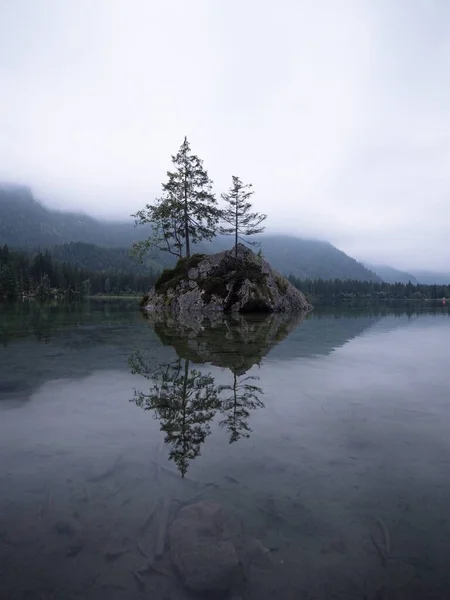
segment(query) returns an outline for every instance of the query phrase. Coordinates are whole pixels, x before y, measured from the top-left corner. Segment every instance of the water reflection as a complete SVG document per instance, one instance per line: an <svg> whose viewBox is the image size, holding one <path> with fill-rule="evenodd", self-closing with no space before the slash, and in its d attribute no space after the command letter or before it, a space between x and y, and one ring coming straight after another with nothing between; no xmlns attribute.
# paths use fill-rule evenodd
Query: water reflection
<svg viewBox="0 0 450 600"><path fill-rule="evenodd" d="M249 577L226 599L267 600L282 598L396 600L445 599L450 588L449 559L449 392L448 347L450 320L435 311L418 316L334 313L323 318L318 310L298 326L272 318L254 321L240 318L198 323L144 322L134 309L121 312L92 302L90 307L42 310L34 325L34 305L0 313L0 323L8 345L0 348L0 563L2 599L122 599L189 600L196 597L185 591L172 558L172 525L183 508L206 500L221 507L237 524L232 539ZM137 386L155 405L146 414L128 402ZM208 572L213 561L208 553L203 564L194 552L196 570ZM141 378L130 374L127 360L133 352ZM153 572L147 566L163 551ZM177 468L165 461L170 450ZM182 479L179 465L189 470Z"/></svg>
<svg viewBox="0 0 450 600"><path fill-rule="evenodd" d="M135 390L133 400L139 408L153 411L154 417L160 421L160 428L165 434L165 443L171 447L169 459L174 461L183 477L187 472L190 462L200 455L201 447L211 431L211 423L217 416L221 427L226 429L230 444L238 441L241 437L248 438L252 430L249 423L251 412L265 407L260 397L264 391L257 384L259 377L247 374L254 365L259 365L262 357L301 323L303 317L296 315L266 315L262 317L225 316L221 315L213 318L191 318L175 319L169 315L149 317L149 322L162 343L174 347L178 357L175 361L158 363L154 357L145 358L140 351L131 354L129 361L132 373L141 375L151 382L149 391ZM224 368L231 373L226 383L216 383L216 379L211 372L205 373L190 364L211 364L211 365Z"/></svg>
<svg viewBox="0 0 450 600"><path fill-rule="evenodd" d="M219 387L215 385L215 379L209 374L205 375L196 369L190 367L190 360L179 358L174 362L161 365L152 372L139 353L130 357L130 363L133 373L142 375L152 382L149 392L135 391L134 398L136 405L145 410L153 410L155 418L160 421L160 428L165 434L164 442L172 447L168 457L175 462L183 477L186 473L190 462L200 454L200 449L206 438L210 433L210 424L220 406Z"/></svg>
<svg viewBox="0 0 450 600"><path fill-rule="evenodd" d="M221 412L224 418L220 423L221 426L226 428L229 435L229 443L237 442L241 437L249 437L251 430L248 421L251 411L265 406L259 397L263 392L261 388L248 382L260 379L254 376L243 377L234 372L232 384L220 386L219 390L221 394L225 394L221 403Z"/></svg>
<svg viewBox="0 0 450 600"><path fill-rule="evenodd" d="M110 318L115 316L123 316L124 312L136 311L137 300L116 300L112 302L102 299L98 300L90 299L82 302L63 302L55 300L50 300L45 302L33 301L27 301L10 303L0 302L0 345L7 348L12 342L34 337L37 341L48 344L52 338L65 331L69 331L79 325L90 326L98 325L100 318Z"/></svg>
<svg viewBox="0 0 450 600"><path fill-rule="evenodd" d="M205 363L224 368L228 368L242 376L254 365L259 365L263 357L302 323L305 317L301 315L274 314L261 316L255 315L244 316L238 315L219 315L208 317L187 315L181 319L175 319L167 315L150 315L147 319L163 345L170 345L176 350L177 355L200 364Z"/></svg>

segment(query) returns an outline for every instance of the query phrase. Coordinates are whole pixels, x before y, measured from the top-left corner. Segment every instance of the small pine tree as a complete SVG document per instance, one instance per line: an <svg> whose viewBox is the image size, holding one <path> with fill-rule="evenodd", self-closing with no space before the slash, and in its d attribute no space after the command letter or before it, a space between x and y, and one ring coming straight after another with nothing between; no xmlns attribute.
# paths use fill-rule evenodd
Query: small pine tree
<svg viewBox="0 0 450 600"><path fill-rule="evenodd" d="M181 258L183 254L189 258L191 251L191 244L210 239L216 235L220 216L220 212L216 205L217 201L212 191L212 182L203 166L203 161L191 153L189 142L186 136L176 156L172 156L172 162L175 168L167 172L168 180L163 186L163 194L153 206L149 204L134 215L136 224L151 224L153 229L152 236L143 242L139 242L133 246L132 254L141 258L151 248L171 253Z"/></svg>
<svg viewBox="0 0 450 600"><path fill-rule="evenodd" d="M4 298L11 299L17 297L17 283L15 275L12 264L6 264L0 268L0 298Z"/></svg>
<svg viewBox="0 0 450 600"><path fill-rule="evenodd" d="M251 245L256 245L257 242L245 240L242 236L249 236L258 234L263 232L265 227L261 225L268 215L255 213L250 212L252 206L250 199L253 194L252 184L243 184L239 177L232 175L232 185L228 193L223 193L221 196L228 206L222 211L222 220L227 224L219 229L223 235L234 235L234 241L235 257L237 257L237 247L239 240Z"/></svg>

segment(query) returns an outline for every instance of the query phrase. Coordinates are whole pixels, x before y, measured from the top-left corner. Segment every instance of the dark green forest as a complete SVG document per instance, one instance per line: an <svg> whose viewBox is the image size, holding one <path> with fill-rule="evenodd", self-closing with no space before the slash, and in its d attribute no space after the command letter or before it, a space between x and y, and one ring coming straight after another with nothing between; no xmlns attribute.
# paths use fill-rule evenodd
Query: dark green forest
<svg viewBox="0 0 450 600"><path fill-rule="evenodd" d="M75 243L59 247L51 251L28 253L11 249L6 245L0 247L0 299L14 299L20 297L65 297L72 298L102 294L109 295L124 295L145 294L153 286L159 275L157 270L148 265L136 265L123 249L104 249L94 245ZM305 293L313 304L326 304L357 300L364 300L372 302L395 301L439 301L450 296L450 285L434 285L394 283L345 279L300 278L290 275L289 279L293 285Z"/></svg>
<svg viewBox="0 0 450 600"><path fill-rule="evenodd" d="M71 263L54 260L51 254L48 250L31 254L11 249L5 245L0 247L0 299L14 299L20 297L63 297L72 298L99 294L118 295L141 293L147 292L153 284L156 278L155 272L149 268L146 275L122 268L109 265L105 269L99 268L100 263L92 262L92 268L85 268Z"/></svg>
<svg viewBox="0 0 450 600"><path fill-rule="evenodd" d="M148 259L143 262L138 262L130 256L129 248L111 248L80 242L72 242L64 245L51 247L49 251L53 259L58 262L72 264L83 269L98 271L102 271L112 270L118 272L131 272L141 275L147 275L150 273L159 271L165 266Z"/></svg>
<svg viewBox="0 0 450 600"><path fill-rule="evenodd" d="M450 285L422 284L377 282L335 279L331 280L317 279L299 279L293 276L287 277L292 284L303 292L313 304L326 304L357 300L368 300L372 302L395 301L439 301L450 296Z"/></svg>

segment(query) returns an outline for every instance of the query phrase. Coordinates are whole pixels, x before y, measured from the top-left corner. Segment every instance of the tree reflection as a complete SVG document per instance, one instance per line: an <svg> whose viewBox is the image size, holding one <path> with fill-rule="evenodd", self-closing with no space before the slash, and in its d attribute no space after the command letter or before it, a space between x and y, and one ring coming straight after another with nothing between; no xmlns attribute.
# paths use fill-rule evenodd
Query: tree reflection
<svg viewBox="0 0 450 600"><path fill-rule="evenodd" d="M220 408L219 389L215 384L214 378L209 374L205 375L196 369L190 368L190 360L179 358L173 362L162 365L153 370L146 364L140 354L136 353L129 360L133 373L139 373L153 382L148 394L135 390L134 399L136 405L146 410L153 410L155 418L160 421L160 428L165 434L165 443L170 444L171 448L169 458L175 462L183 477L187 471L190 461L196 458L200 453L201 446L210 432L210 423L216 412Z"/></svg>
<svg viewBox="0 0 450 600"><path fill-rule="evenodd" d="M221 426L226 428L229 434L229 440L230 444L237 441L242 437L248 438L252 429L249 427L248 420L250 416L250 411L260 408L264 408L264 403L259 399L259 395L264 393L261 388L247 382L259 380L259 377L253 376L241 377L234 371L232 384L219 386L219 392L222 396L220 409L225 418L220 423Z"/></svg>
<svg viewBox="0 0 450 600"><path fill-rule="evenodd" d="M160 428L165 434L165 443L171 447L169 458L174 461L183 476L187 473L190 462L200 455L201 447L211 432L211 425L216 416L220 426L227 431L230 444L251 435L250 419L253 411L264 408L262 388L258 386L259 377L248 373L255 364L260 364L263 356L274 346L287 336L302 320L297 316L271 315L260 318L245 319L240 315L215 317L211 319L176 319L170 316L153 315L149 321L162 343L175 349L178 359L159 365L156 360L147 363L138 351L129 358L132 373L142 375L152 383L148 392L135 391L133 400L140 408L153 411L154 417L160 421ZM219 384L211 373L205 374L190 365L207 363L227 370L231 375L229 382L223 383L222 373Z"/></svg>

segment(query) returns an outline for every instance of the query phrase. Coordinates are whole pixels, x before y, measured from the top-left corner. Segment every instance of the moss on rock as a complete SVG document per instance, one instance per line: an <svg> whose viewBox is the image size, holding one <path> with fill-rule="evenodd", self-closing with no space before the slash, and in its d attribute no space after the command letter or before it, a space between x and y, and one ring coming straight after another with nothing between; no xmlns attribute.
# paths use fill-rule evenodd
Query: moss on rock
<svg viewBox="0 0 450 600"><path fill-rule="evenodd" d="M149 300L149 294L145 294L141 300L139 304L140 308L144 308L147 304Z"/></svg>
<svg viewBox="0 0 450 600"><path fill-rule="evenodd" d="M217 296L221 298L226 298L228 291L226 287L227 283L223 277L211 276L197 281L198 286L204 293L203 299L208 305L213 295Z"/></svg>
<svg viewBox="0 0 450 600"><path fill-rule="evenodd" d="M230 310L232 305L238 301L237 291L239 290L245 280L249 281L259 288L261 288L261 297L263 297L264 293L268 289L266 283L266 275L263 273L261 265L253 261L239 259L229 256L218 265L212 268L209 275L201 279L197 280L197 285L203 292L203 299L206 304L210 303L213 296L216 296L224 300L228 299L224 311ZM254 310L262 307L264 303L255 297L254 308L248 310Z"/></svg>
<svg viewBox="0 0 450 600"><path fill-rule="evenodd" d="M160 276L150 293L145 309L149 311L164 311L168 309L175 314L185 314L195 311L204 311L209 314L217 312L266 312L309 311L311 308L304 296L277 272L263 259L239 243L236 256L234 250L222 252L209 256L200 253L187 258L180 259L174 268L165 270Z"/></svg>
<svg viewBox="0 0 450 600"><path fill-rule="evenodd" d="M189 257L184 257L179 259L176 265L173 269L165 269L161 274L156 282L154 287L156 292L161 295L165 294L170 289L175 289L178 283L179 283L186 277L189 270L198 266L199 263L205 258L205 254L195 254Z"/></svg>
<svg viewBox="0 0 450 600"><path fill-rule="evenodd" d="M284 278L278 275L275 277L275 281L280 294L285 294L288 288L288 281Z"/></svg>

